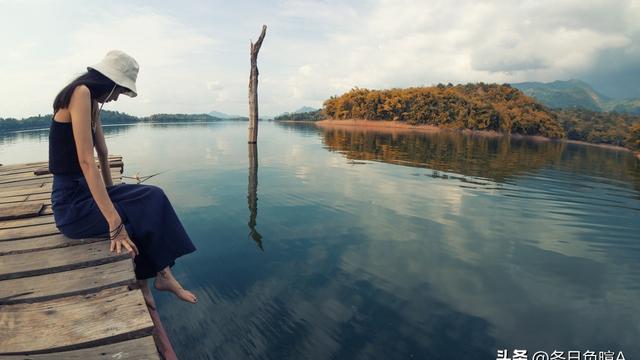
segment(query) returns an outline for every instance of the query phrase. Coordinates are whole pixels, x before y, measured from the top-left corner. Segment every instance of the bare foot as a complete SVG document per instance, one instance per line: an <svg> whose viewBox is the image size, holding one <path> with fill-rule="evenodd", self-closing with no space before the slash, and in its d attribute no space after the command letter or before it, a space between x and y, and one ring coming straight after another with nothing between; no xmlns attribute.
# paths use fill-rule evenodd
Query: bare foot
<svg viewBox="0 0 640 360"><path fill-rule="evenodd" d="M162 291L168 291L172 292L179 298L184 301L192 303L196 303L197 299L195 295L189 291L182 288L178 282L173 276L171 272L169 267L167 267L159 272L158 272L154 282L154 286L157 290Z"/></svg>

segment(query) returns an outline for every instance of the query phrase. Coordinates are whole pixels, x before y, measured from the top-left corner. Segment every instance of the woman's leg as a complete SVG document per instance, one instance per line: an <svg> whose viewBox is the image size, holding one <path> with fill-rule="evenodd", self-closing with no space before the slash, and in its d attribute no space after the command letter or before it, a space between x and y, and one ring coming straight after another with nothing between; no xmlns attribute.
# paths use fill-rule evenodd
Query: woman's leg
<svg viewBox="0 0 640 360"><path fill-rule="evenodd" d="M185 254L195 251L195 247L188 236L168 199L161 188L153 185L135 184L120 184L112 186L107 186L107 191L125 226L128 235L140 250L140 254L134 258L136 279L145 280L156 276L162 272L165 276L158 283L157 289L171 291L184 301L195 302L193 294L183 289L171 273L169 268L174 265L176 259ZM108 234L108 225L92 197L87 187L75 200L71 210L66 215L79 220L65 226L61 230L64 234L72 238L103 236Z"/></svg>
<svg viewBox="0 0 640 360"><path fill-rule="evenodd" d="M184 301L195 303L198 301L195 295L189 291L182 288L178 281L174 278L168 265L166 268L158 272L154 282L154 286L157 290L162 291L168 291L172 292L179 298Z"/></svg>

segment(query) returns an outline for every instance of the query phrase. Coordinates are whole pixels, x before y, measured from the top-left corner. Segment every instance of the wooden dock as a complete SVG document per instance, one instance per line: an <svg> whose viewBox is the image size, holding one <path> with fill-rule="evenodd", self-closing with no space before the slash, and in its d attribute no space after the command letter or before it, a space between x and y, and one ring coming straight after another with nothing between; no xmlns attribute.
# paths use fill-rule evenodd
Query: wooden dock
<svg viewBox="0 0 640 360"><path fill-rule="evenodd" d="M159 348L166 355L168 350L158 343L158 328L165 335L156 312L147 308L142 292L136 285L132 259L125 253L110 252L108 238L71 239L61 234L55 225L51 204L52 175L48 171L47 162L0 166L0 359L161 359ZM123 162L121 156L110 156L109 161L114 185L122 182ZM169 343L169 353L173 353Z"/></svg>

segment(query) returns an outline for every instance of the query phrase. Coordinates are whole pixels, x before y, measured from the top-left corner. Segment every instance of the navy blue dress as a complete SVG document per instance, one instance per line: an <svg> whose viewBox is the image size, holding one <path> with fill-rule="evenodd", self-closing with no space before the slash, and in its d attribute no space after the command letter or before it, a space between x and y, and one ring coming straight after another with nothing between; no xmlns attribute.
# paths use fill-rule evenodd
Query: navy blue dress
<svg viewBox="0 0 640 360"><path fill-rule="evenodd" d="M154 185L136 184L119 184L106 187L109 197L125 225L126 231L139 250L139 255L134 258L136 279L146 279L156 276L157 272L168 266L173 266L177 258L196 250L165 193L162 189ZM73 136L71 123L62 123L52 119L49 137L49 171L54 174L51 199L56 226L64 235L74 239L89 237L108 237L109 225L93 198L78 162Z"/></svg>

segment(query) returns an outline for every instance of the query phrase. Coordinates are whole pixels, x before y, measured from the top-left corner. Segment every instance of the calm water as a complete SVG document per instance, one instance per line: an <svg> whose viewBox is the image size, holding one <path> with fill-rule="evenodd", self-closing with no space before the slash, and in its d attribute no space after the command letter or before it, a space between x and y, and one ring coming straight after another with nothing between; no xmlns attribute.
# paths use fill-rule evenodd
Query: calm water
<svg viewBox="0 0 640 360"><path fill-rule="evenodd" d="M410 359L495 359L497 349L529 349L529 357L536 351L623 351L628 360L640 357L640 162L627 153L580 145L463 136L459 134L386 134L339 130L318 130L314 125L261 123L256 154L246 145L247 123L221 122L214 123L117 126L105 128L111 154L124 154L126 176L169 170L147 181L164 188L199 251L179 259L173 271L186 288L192 288L200 298L196 307L173 299L169 294L155 293L164 324L179 356L185 359ZM47 160L47 130L0 136L0 164Z"/></svg>

